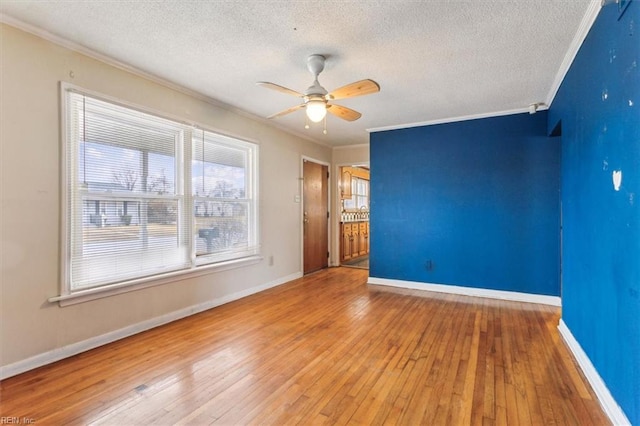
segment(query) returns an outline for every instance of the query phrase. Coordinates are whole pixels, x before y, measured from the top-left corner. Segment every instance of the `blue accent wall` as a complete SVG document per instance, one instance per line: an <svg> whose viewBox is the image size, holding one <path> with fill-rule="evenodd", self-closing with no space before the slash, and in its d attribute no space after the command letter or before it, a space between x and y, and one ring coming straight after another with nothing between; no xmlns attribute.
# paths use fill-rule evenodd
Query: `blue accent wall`
<svg viewBox="0 0 640 426"><path fill-rule="evenodd" d="M371 236L370 277L472 287L559 296L559 159L560 150L559 139L547 137L547 112L543 111L533 115L523 114L372 133L370 137L371 193Z"/></svg>
<svg viewBox="0 0 640 426"><path fill-rule="evenodd" d="M633 0L619 20L618 5L612 4L603 8L586 38L561 86L549 112L549 129L560 123L562 128L562 150L561 183L563 226L563 320L582 347L632 424L640 425L640 26L640 1ZM613 183L614 170L622 173L621 184L617 191Z"/></svg>

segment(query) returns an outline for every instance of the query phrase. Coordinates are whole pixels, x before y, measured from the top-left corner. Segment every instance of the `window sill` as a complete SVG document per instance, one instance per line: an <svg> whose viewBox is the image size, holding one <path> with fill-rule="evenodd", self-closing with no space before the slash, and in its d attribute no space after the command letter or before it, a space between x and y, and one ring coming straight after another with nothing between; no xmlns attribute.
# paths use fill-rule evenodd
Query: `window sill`
<svg viewBox="0 0 640 426"><path fill-rule="evenodd" d="M145 278L115 284L107 286L76 291L72 293L49 298L48 300L51 304L57 302L61 307L73 305L138 290L196 277L212 273L253 265L262 261L263 257L259 255L255 255L249 257L195 267L191 269L172 272Z"/></svg>

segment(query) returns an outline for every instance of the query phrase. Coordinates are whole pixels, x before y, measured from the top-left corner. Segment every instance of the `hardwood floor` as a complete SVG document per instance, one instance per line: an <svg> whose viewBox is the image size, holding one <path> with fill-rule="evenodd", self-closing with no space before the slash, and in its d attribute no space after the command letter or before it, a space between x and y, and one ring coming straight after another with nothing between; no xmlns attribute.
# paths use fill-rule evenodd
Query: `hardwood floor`
<svg viewBox="0 0 640 426"><path fill-rule="evenodd" d="M36 424L95 424L118 425L155 424L278 424L533 425L601 425L610 424L556 330L561 310L553 307L365 285L368 271L354 268L335 268L324 270L264 292L137 335L3 381L0 385L0 416L32 418Z"/></svg>

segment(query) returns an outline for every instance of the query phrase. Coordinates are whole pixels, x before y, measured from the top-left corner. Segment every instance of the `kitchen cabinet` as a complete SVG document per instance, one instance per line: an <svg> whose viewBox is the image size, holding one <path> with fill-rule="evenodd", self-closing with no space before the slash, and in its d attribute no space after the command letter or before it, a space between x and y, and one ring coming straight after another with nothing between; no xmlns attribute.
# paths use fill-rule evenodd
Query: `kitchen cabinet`
<svg viewBox="0 0 640 426"><path fill-rule="evenodd" d="M350 260L353 256L353 241L352 228L350 223L342 223L341 232L342 237L341 240L341 260L346 261Z"/></svg>
<svg viewBox="0 0 640 426"><path fill-rule="evenodd" d="M352 250L352 258L358 257L359 255L360 240L359 239L359 223L351 223L351 231L353 239L351 250Z"/></svg>
<svg viewBox="0 0 640 426"><path fill-rule="evenodd" d="M357 179L369 181L370 179L370 173L368 169L357 167L351 167L345 166L340 168L340 180L339 185L340 195L341 199L350 199L354 194L354 184Z"/></svg>
<svg viewBox="0 0 640 426"><path fill-rule="evenodd" d="M359 222L358 244L359 256L363 256L369 253L369 222Z"/></svg>
<svg viewBox="0 0 640 426"><path fill-rule="evenodd" d="M352 173L351 169L347 167L343 167L341 173L340 187L341 195L341 199L348 199L352 197Z"/></svg>
<svg viewBox="0 0 640 426"><path fill-rule="evenodd" d="M341 261L343 262L351 260L358 257L368 255L369 253L369 222L361 221L357 222L341 222Z"/></svg>

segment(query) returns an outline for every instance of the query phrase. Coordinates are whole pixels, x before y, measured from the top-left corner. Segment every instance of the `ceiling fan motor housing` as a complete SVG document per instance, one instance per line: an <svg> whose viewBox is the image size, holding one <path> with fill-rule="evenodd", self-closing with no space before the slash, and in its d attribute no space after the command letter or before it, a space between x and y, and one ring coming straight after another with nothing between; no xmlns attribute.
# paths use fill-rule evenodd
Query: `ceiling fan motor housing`
<svg viewBox="0 0 640 426"><path fill-rule="evenodd" d="M319 84L318 79L318 75L323 71L325 63L325 57L321 55L314 54L309 56L307 60L307 67L314 77L314 81L312 85L308 87L306 91L304 92L305 96L305 103L309 100L321 99L326 101L325 96L329 93L324 87Z"/></svg>
<svg viewBox="0 0 640 426"><path fill-rule="evenodd" d="M324 70L325 62L326 58L322 55L317 54L313 54L308 57L307 62L307 66L309 70L316 80L319 74Z"/></svg>

